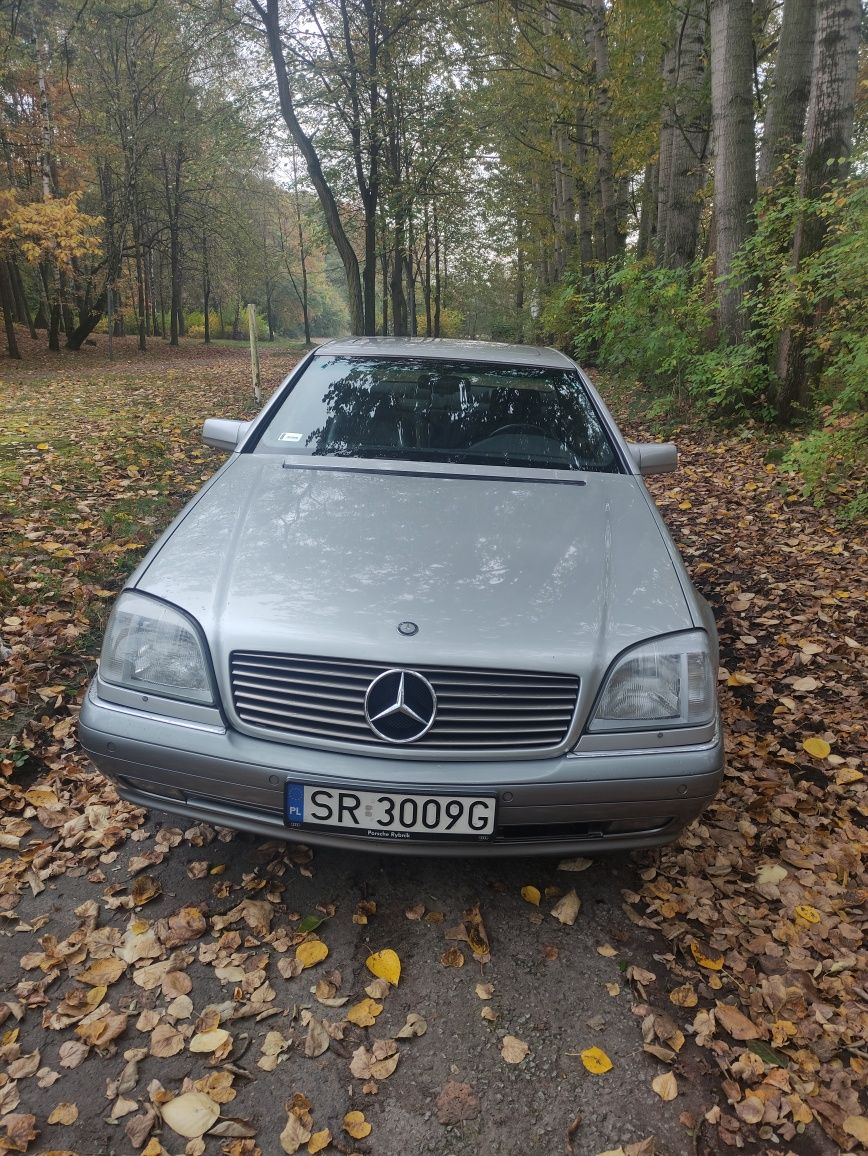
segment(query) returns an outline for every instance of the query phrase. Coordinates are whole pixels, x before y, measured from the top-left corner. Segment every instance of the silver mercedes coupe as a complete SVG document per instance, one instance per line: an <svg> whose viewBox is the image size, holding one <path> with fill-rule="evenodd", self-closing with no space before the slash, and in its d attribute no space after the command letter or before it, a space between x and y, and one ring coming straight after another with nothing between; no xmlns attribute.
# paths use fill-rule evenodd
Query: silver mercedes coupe
<svg viewBox="0 0 868 1156"><path fill-rule="evenodd" d="M82 745L126 800L200 821L314 844L419 854L499 855L590 852L664 844L703 810L719 786L724 754L716 695L718 641L710 608L693 586L641 476L676 468L674 445L626 443L591 382L571 359L551 349L454 340L353 338L318 347L296 367L252 423L209 418L203 440L230 456L151 549L117 600L79 722Z"/></svg>

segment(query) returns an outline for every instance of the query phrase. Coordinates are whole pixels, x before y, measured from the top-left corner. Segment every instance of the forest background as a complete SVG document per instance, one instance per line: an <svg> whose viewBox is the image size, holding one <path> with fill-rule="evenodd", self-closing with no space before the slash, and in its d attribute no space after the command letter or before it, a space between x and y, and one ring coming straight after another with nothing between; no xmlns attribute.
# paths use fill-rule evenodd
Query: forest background
<svg viewBox="0 0 868 1156"><path fill-rule="evenodd" d="M864 486L868 389L865 64L860 0L442 0L17 0L0 4L0 292L8 356L19 357L21 326L53 350L79 350L95 330L131 335L143 351L156 341L241 339L246 302L258 304L264 340L323 338L340 332L451 335L554 343L640 392L646 414L677 417L688 409L744 427L767 422L795 428L783 458L817 502L837 501L845 518L865 515Z"/></svg>

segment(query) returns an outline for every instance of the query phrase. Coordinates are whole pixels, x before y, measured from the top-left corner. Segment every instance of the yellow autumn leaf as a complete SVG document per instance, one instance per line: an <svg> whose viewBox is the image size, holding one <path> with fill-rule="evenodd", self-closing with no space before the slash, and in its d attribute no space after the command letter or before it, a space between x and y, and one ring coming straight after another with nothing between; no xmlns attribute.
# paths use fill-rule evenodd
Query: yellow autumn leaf
<svg viewBox="0 0 868 1156"><path fill-rule="evenodd" d="M307 1150L310 1156L314 1156L329 1146L332 1141L332 1137L330 1129L326 1128L312 1134L307 1145Z"/></svg>
<svg viewBox="0 0 868 1156"><path fill-rule="evenodd" d="M82 983L97 987L111 984L117 981L126 970L126 965L123 960L109 957L109 958L95 960L84 970L76 974L75 978Z"/></svg>
<svg viewBox="0 0 868 1156"><path fill-rule="evenodd" d="M836 786L849 785L863 779L865 775L854 767L844 766L839 769L836 773L835 778Z"/></svg>
<svg viewBox="0 0 868 1156"><path fill-rule="evenodd" d="M659 1075L652 1080L652 1088L657 1095L664 1101L672 1101L678 1094L678 1088L676 1079L672 1072L668 1071Z"/></svg>
<svg viewBox="0 0 868 1156"><path fill-rule="evenodd" d="M591 1047L585 1049L579 1054L583 1065L587 1071L593 1074L603 1074L609 1071L613 1068L612 1062L606 1053L601 1049L597 1047Z"/></svg>
<svg viewBox="0 0 868 1156"><path fill-rule="evenodd" d="M195 1091L179 1095L159 1108L163 1121L174 1131L185 1138L192 1139L200 1137L212 1127L220 1115L219 1105L204 1093Z"/></svg>
<svg viewBox="0 0 868 1156"><path fill-rule="evenodd" d="M55 792L49 788L43 788L35 787L24 792L24 798L32 805L38 807L50 807L55 806L58 802L58 798Z"/></svg>
<svg viewBox="0 0 868 1156"><path fill-rule="evenodd" d="M684 984L673 989L669 994L670 1001L677 1006L684 1007L693 1007L697 1005L698 1001L698 996L690 984Z"/></svg>
<svg viewBox="0 0 868 1156"><path fill-rule="evenodd" d="M401 972L401 965L399 957L394 950L387 948L370 954L366 961L366 966L373 975L384 980L393 986L397 986Z"/></svg>
<svg viewBox="0 0 868 1156"><path fill-rule="evenodd" d="M695 961L701 966L709 970L716 971L722 970L724 962L724 957L712 958L705 955L700 947L695 941L691 941L690 946L691 953Z"/></svg>
<svg viewBox="0 0 868 1156"><path fill-rule="evenodd" d="M371 1133L372 1129L371 1124L367 1122L362 1111L355 1110L347 1112L343 1119L343 1128L353 1139L363 1139Z"/></svg>
<svg viewBox="0 0 868 1156"><path fill-rule="evenodd" d="M842 1130L847 1134L853 1137L862 1144L868 1146L868 1117L851 1115L844 1119L842 1126Z"/></svg>
<svg viewBox="0 0 868 1156"><path fill-rule="evenodd" d="M818 736L813 736L803 741L802 745L804 750L814 758L824 759L830 754L831 750L830 744Z"/></svg>
<svg viewBox="0 0 868 1156"><path fill-rule="evenodd" d="M329 955L329 950L326 944L320 940L307 940L296 947L295 957L304 969L314 966L324 960Z"/></svg>
<svg viewBox="0 0 868 1156"><path fill-rule="evenodd" d="M195 1034L189 1042L189 1051L196 1053L209 1053L217 1051L231 1038L229 1032L221 1028L214 1029Z"/></svg>
<svg viewBox="0 0 868 1156"><path fill-rule="evenodd" d="M48 1123L52 1125L57 1124L68 1126L75 1123L79 1117L79 1109L75 1103L59 1103L53 1110L48 1118Z"/></svg>
<svg viewBox="0 0 868 1156"><path fill-rule="evenodd" d="M346 1018L352 1023L360 1027L368 1027L373 1025L377 1016L382 1012L384 1006L371 998L366 997L349 1009L346 1014Z"/></svg>
<svg viewBox="0 0 868 1156"><path fill-rule="evenodd" d="M816 924L820 922L821 916L819 911L811 905L797 905L795 909L795 914L802 920L810 924Z"/></svg>
<svg viewBox="0 0 868 1156"><path fill-rule="evenodd" d="M528 903L536 906L540 906L541 897L541 893L538 888L531 885L527 885L521 888L521 897Z"/></svg>

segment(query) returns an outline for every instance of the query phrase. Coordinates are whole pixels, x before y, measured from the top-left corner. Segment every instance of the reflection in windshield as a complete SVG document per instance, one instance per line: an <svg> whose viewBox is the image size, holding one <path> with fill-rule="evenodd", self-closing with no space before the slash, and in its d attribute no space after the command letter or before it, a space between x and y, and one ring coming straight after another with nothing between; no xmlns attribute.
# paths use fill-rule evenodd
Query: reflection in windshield
<svg viewBox="0 0 868 1156"><path fill-rule="evenodd" d="M295 455L344 456L578 470L619 472L617 456L578 377L566 371L421 359L355 358L317 357L293 387L258 442L257 450Z"/></svg>

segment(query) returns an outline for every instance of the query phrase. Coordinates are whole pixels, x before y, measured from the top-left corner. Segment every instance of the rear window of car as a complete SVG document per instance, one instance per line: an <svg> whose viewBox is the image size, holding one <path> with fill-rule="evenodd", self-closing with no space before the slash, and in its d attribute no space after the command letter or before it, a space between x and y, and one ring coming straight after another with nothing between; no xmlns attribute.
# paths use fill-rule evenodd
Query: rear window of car
<svg viewBox="0 0 868 1156"><path fill-rule="evenodd" d="M585 471L620 472L619 456L577 373L555 369L423 359L359 358L316 356L294 384L259 437L254 452L280 453L290 457L318 456L400 460Z"/></svg>

